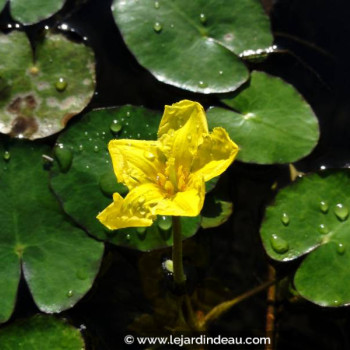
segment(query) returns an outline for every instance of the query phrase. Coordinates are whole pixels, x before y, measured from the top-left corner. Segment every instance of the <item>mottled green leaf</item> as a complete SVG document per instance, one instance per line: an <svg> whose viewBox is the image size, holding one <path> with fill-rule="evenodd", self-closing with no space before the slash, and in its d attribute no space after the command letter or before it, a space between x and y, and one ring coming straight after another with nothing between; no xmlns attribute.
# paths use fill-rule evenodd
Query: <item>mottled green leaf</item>
<svg viewBox="0 0 350 350"><path fill-rule="evenodd" d="M95 77L94 56L92 50L84 45L72 42L61 35L48 34L36 47L34 60L29 40L23 32L12 32L8 35L0 34L0 132L9 133L13 136L35 139L45 137L57 132L64 128L69 119L81 111L89 102L93 94L95 83Z"/></svg>
<svg viewBox="0 0 350 350"><path fill-rule="evenodd" d="M48 171L42 157L43 154L48 154L49 148L44 146L30 144L26 142L16 142L10 148L0 168L0 219L1 223L0 242L0 322L6 321L13 312L21 268L34 300L40 310L50 313L58 312L71 307L82 298L91 287L98 270L103 251L103 245L87 236L82 230L72 225L61 209L56 199L49 189Z"/></svg>
<svg viewBox="0 0 350 350"><path fill-rule="evenodd" d="M223 126L240 148L238 159L242 161L263 164L284 163L293 162L309 154L316 145L319 138L319 131L318 122L310 106L294 88L279 78L270 76L264 73L255 71L251 75L250 85L235 97L222 100L227 106L227 108L212 107L207 113L209 127Z"/></svg>
<svg viewBox="0 0 350 350"><path fill-rule="evenodd" d="M335 171L327 171L303 177L279 192L273 205L267 208L265 218L261 228L261 235L265 249L269 256L279 261L286 261L295 259L303 255L307 255L299 267L295 277L295 285L299 293L304 297L320 305L327 306L350 304L350 291L345 281L350 279L350 222L348 218L350 205L350 173L348 169Z"/></svg>
<svg viewBox="0 0 350 350"><path fill-rule="evenodd" d="M52 16L56 12L61 9L66 0L10 0L10 5L11 13L14 19L24 24L33 24Z"/></svg>
<svg viewBox="0 0 350 350"><path fill-rule="evenodd" d="M238 56L243 50L263 48L270 46L272 42L272 38L269 27L269 22L259 2L255 0L199 0L195 1L177 0L147 0L143 1L133 0L115 0L112 8L115 20L127 45L141 65L148 69L158 80L187 90L204 93L215 93L233 91L248 79L248 70Z"/></svg>
<svg viewBox="0 0 350 350"><path fill-rule="evenodd" d="M18 321L0 330L0 342L2 350L81 350L85 349L84 341L79 330L74 328L63 321L50 316L37 315L32 318Z"/></svg>

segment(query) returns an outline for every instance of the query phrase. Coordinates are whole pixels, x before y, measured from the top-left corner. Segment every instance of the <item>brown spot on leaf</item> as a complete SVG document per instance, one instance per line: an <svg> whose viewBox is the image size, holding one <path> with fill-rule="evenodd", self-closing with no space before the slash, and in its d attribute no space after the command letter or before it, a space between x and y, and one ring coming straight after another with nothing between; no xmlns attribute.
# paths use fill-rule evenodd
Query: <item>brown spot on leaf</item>
<svg viewBox="0 0 350 350"><path fill-rule="evenodd" d="M35 99L32 95L27 95L24 99L26 104L29 109L34 109L37 105L37 103Z"/></svg>
<svg viewBox="0 0 350 350"><path fill-rule="evenodd" d="M15 114L19 113L21 105L21 101L22 99L21 97L17 97L8 107L7 110L11 113Z"/></svg>
<svg viewBox="0 0 350 350"><path fill-rule="evenodd" d="M28 96L20 97L16 97L10 104L7 109L10 113L20 116L24 115L25 116L31 116L33 115L33 111L36 107L37 106L37 102L34 96L32 95L26 95Z"/></svg>
<svg viewBox="0 0 350 350"><path fill-rule="evenodd" d="M38 129L38 125L36 121L33 117L29 117L19 116L12 122L12 126L10 135L15 137L20 135L25 136L29 136L35 133Z"/></svg>
<svg viewBox="0 0 350 350"><path fill-rule="evenodd" d="M10 135L15 137L20 135L25 136L30 136L38 130L38 125L34 117L34 111L37 106L37 102L34 96L29 94L30 95L16 97L9 105L7 108L7 111L16 116L13 121Z"/></svg>

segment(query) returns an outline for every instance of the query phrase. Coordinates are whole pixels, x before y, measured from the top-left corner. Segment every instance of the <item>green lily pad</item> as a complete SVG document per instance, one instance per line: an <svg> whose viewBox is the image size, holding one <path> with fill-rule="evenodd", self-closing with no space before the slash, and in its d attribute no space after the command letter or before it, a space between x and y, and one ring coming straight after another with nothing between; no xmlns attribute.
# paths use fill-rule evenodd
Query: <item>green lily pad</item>
<svg viewBox="0 0 350 350"><path fill-rule="evenodd" d="M327 171L303 177L277 194L274 204L266 209L265 219L261 228L261 235L266 251L271 258L280 261L287 261L295 259L303 255L307 255L297 270L294 281L298 292L304 297L319 305L328 306L346 305L350 303L350 291L345 282L350 278L350 222L349 218L350 200L350 173L348 169L334 171Z"/></svg>
<svg viewBox="0 0 350 350"><path fill-rule="evenodd" d="M37 315L29 319L18 321L0 330L0 339L1 349L6 350L42 350L46 349L55 350L81 350L85 349L84 341L79 330L69 325L63 321L50 316Z"/></svg>
<svg viewBox="0 0 350 350"><path fill-rule="evenodd" d="M14 19L24 24L33 24L48 18L58 11L64 6L65 0L10 0L10 4L11 14Z"/></svg>
<svg viewBox="0 0 350 350"><path fill-rule="evenodd" d="M48 165L43 162L42 155L49 153L49 147L16 141L4 155L3 163L0 168L0 199L1 203L0 218L1 223L0 244L0 322L5 322L10 317L14 307L21 270L32 294L34 300L40 310L49 313L60 312L71 307L79 301L91 287L98 271L103 252L103 245L87 236L82 230L72 225L63 212L58 202L49 189L49 182L48 171L44 168Z"/></svg>
<svg viewBox="0 0 350 350"><path fill-rule="evenodd" d="M116 244L138 249L144 251L172 245L171 224L170 218L160 216L156 222L149 228L131 228L109 231L96 219L96 215L109 205L112 201L112 193L117 192L124 196L128 191L126 187L117 183L113 170L107 147L109 140L116 138L125 138L151 140L157 139L157 132L161 116L159 112L151 111L141 107L125 106L118 108L96 110L85 115L80 122L73 125L59 136L56 148L56 157L58 161L52 168L51 186L63 205L64 209L71 217L91 234L98 238ZM184 238L194 235L200 226L200 216L193 218L185 217L181 219ZM70 151L65 153L59 154L63 149ZM216 185L214 179L210 186Z"/></svg>
<svg viewBox="0 0 350 350"><path fill-rule="evenodd" d="M112 7L115 20L127 45L141 65L148 69L158 80L191 91L205 93L221 93L235 90L248 79L249 75L247 68L237 55L247 49L256 49L268 47L272 42L268 18L264 13L260 3L254 0L200 0L194 1L176 0L147 0L143 1L133 0L128 1L120 0L115 0Z"/></svg>
<svg viewBox="0 0 350 350"><path fill-rule="evenodd" d="M220 200L215 197L215 195L207 195L205 199L205 205L203 210L201 214L202 216L201 227L205 229L210 228L218 227L219 226L228 220L231 215L233 210L233 206L231 202Z"/></svg>
<svg viewBox="0 0 350 350"><path fill-rule="evenodd" d="M7 0L0 0L0 14L4 8L6 3L7 3Z"/></svg>
<svg viewBox="0 0 350 350"><path fill-rule="evenodd" d="M213 107L207 112L208 122L211 128L218 126L224 127L240 148L238 159L244 162L263 164L286 163L293 162L309 154L317 144L319 137L319 130L318 121L309 105L293 87L279 78L270 76L264 73L255 71L251 75L250 85L236 96L221 100L227 105L228 109Z"/></svg>
<svg viewBox="0 0 350 350"><path fill-rule="evenodd" d="M8 35L0 34L0 132L7 133L20 138L36 139L48 136L57 132L64 128L69 119L84 109L93 95L95 84L95 77L94 56L92 50L83 44L72 42L61 35L55 34L48 34L36 47L33 61L33 55L29 40L24 32L12 32Z"/></svg>

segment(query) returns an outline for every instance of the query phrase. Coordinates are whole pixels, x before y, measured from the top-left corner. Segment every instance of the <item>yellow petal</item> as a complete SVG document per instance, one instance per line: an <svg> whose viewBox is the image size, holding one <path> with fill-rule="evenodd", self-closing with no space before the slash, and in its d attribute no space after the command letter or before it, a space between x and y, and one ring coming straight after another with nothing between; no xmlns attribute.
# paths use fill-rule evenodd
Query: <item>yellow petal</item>
<svg viewBox="0 0 350 350"><path fill-rule="evenodd" d="M177 168L181 165L185 168L189 169L199 144L202 142L202 135L208 133L208 125L203 107L198 103L187 100L183 100L170 106L165 106L165 110L158 131L158 137L161 144L162 151L169 157L171 156L175 158L175 167Z"/></svg>
<svg viewBox="0 0 350 350"><path fill-rule="evenodd" d="M157 172L163 172L164 165L158 155L158 141L147 141L122 139L120 140L113 140L109 142L109 151L111 155L114 171L117 177L118 181L123 183L130 189L141 184L149 182L156 182Z"/></svg>
<svg viewBox="0 0 350 350"><path fill-rule="evenodd" d="M223 173L234 160L238 152L238 147L230 138L225 129L218 127L213 129L212 133L204 137L203 142L199 147L191 168L191 173L203 176L205 181L207 181Z"/></svg>
<svg viewBox="0 0 350 350"><path fill-rule="evenodd" d="M188 186L186 190L182 192L178 192L173 196L166 198L159 202L157 204L154 208L154 213L158 215L177 216L198 216L203 206L205 194L205 184L203 178L196 176L192 176L189 182Z"/></svg>
<svg viewBox="0 0 350 350"><path fill-rule="evenodd" d="M119 193L115 193L113 196L113 202L97 216L101 223L112 230L128 227L132 227L151 226L155 217L153 208L159 201L163 199L164 195L157 185L149 183L137 187L130 191L125 198L121 197Z"/></svg>

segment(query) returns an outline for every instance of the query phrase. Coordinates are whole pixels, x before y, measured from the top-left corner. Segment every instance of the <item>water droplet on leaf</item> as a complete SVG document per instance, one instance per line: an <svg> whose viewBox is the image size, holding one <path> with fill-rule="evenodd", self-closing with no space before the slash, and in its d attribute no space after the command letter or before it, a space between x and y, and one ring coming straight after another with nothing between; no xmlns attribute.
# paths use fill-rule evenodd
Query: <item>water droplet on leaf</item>
<svg viewBox="0 0 350 350"><path fill-rule="evenodd" d="M286 253L289 249L289 245L287 241L279 237L275 234L273 234L270 239L270 242L273 249L276 253L281 254Z"/></svg>
<svg viewBox="0 0 350 350"><path fill-rule="evenodd" d="M8 161L8 159L9 161L11 156L9 151L5 151L3 155L4 160Z"/></svg>
<svg viewBox="0 0 350 350"><path fill-rule="evenodd" d="M115 120L114 120L112 124L110 125L110 129L112 132L112 133L116 134L120 132L122 129L122 125L117 122L119 121Z"/></svg>
<svg viewBox="0 0 350 350"><path fill-rule="evenodd" d="M66 89L68 84L67 85L67 81L63 78L61 76L55 84L56 90L60 92L62 92Z"/></svg>
<svg viewBox="0 0 350 350"><path fill-rule="evenodd" d="M155 1L154 3L154 7L157 9L161 8L160 7L160 5L159 1Z"/></svg>
<svg viewBox="0 0 350 350"><path fill-rule="evenodd" d="M120 183L118 183L113 171L108 171L100 176L99 183L100 188L103 194L105 194L108 198L112 197L113 193L118 192L122 195L127 193L128 191L127 187L124 185Z"/></svg>
<svg viewBox="0 0 350 350"><path fill-rule="evenodd" d="M206 88L208 86L207 83L203 82L204 81L199 81L198 84L199 87L202 88Z"/></svg>
<svg viewBox="0 0 350 350"><path fill-rule="evenodd" d="M281 217L281 219L282 223L286 226L289 225L290 219L287 213L283 213Z"/></svg>
<svg viewBox="0 0 350 350"><path fill-rule="evenodd" d="M349 214L349 211L347 207L341 203L338 203L335 208L334 211L334 212L338 219L342 221L346 220Z"/></svg>
<svg viewBox="0 0 350 350"><path fill-rule="evenodd" d="M74 291L70 290L67 292L67 296L70 297L72 297L74 293L72 292Z"/></svg>
<svg viewBox="0 0 350 350"><path fill-rule="evenodd" d="M161 32L163 27L162 26L159 22L155 22L153 28L156 33L160 33Z"/></svg>
<svg viewBox="0 0 350 350"><path fill-rule="evenodd" d="M328 234L329 232L329 228L324 224L320 224L318 229L321 234Z"/></svg>
<svg viewBox="0 0 350 350"><path fill-rule="evenodd" d="M200 22L203 24L205 24L207 22L207 18L205 14L203 13L201 13L199 17L200 18Z"/></svg>
<svg viewBox="0 0 350 350"><path fill-rule="evenodd" d="M130 241L131 237L130 233L129 235L128 233L125 237L127 241Z"/></svg>
<svg viewBox="0 0 350 350"><path fill-rule="evenodd" d="M157 223L159 228L165 231L170 229L172 226L172 218L168 216L159 216Z"/></svg>
<svg viewBox="0 0 350 350"><path fill-rule="evenodd" d="M337 253L341 255L342 255L344 254L346 249L344 244L340 243L338 243L337 248Z"/></svg>
<svg viewBox="0 0 350 350"><path fill-rule="evenodd" d="M99 151L99 146L95 145L94 147L94 151L97 152Z"/></svg>
<svg viewBox="0 0 350 350"><path fill-rule="evenodd" d="M73 158L73 154L71 150L67 148L62 144L59 144L54 147L54 155L58 162L60 168L62 172L67 172L69 169L72 163Z"/></svg>
<svg viewBox="0 0 350 350"><path fill-rule="evenodd" d="M83 269L79 269L76 273L77 278L81 280L85 280L89 277L88 276L87 272Z"/></svg>
<svg viewBox="0 0 350 350"><path fill-rule="evenodd" d="M320 204L320 209L323 213L327 213L329 208L329 206L327 202L325 201L321 201Z"/></svg>

